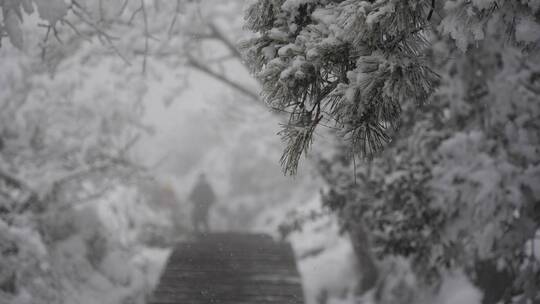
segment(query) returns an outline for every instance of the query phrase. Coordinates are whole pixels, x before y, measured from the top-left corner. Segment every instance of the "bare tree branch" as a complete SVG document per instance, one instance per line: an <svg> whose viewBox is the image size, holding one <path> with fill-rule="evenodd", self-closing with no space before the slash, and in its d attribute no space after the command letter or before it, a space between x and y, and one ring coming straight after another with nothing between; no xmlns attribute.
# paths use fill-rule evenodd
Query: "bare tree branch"
<svg viewBox="0 0 540 304"><path fill-rule="evenodd" d="M241 61L242 61L243 56L242 55L234 43L231 42L217 27L214 23L211 22L207 24L211 30L214 37L220 41L230 50L233 55Z"/></svg>
<svg viewBox="0 0 540 304"><path fill-rule="evenodd" d="M132 25L132 23L137 14L142 11L143 7L141 6L135 10L132 14L127 24L130 25Z"/></svg>
<svg viewBox="0 0 540 304"><path fill-rule="evenodd" d="M181 1L183 0L177 0L175 11L175 13L168 30L168 37L170 38L172 35L178 16L180 13Z"/></svg>
<svg viewBox="0 0 540 304"><path fill-rule="evenodd" d="M144 2L144 0L141 0L141 5L144 23L144 30L145 48L143 60L143 65L142 70L143 68L143 74L146 74L146 70L147 62L149 47L149 38L150 36L148 28L148 18L146 8Z"/></svg>
<svg viewBox="0 0 540 304"><path fill-rule="evenodd" d="M129 2L129 0L124 0L124 1L120 9L117 13L116 16L119 17L124 13L125 9L126 9Z"/></svg>
<svg viewBox="0 0 540 304"><path fill-rule="evenodd" d="M25 191L32 193L36 193L32 188L23 181L20 178L16 177L9 173L0 169L0 180L3 180L6 185L10 187L16 188L20 190Z"/></svg>
<svg viewBox="0 0 540 304"><path fill-rule="evenodd" d="M187 64L191 67L212 77L217 80L226 84L254 100L259 100L259 95L246 88L239 84L222 75L215 72L208 67L201 63L190 55L188 53L188 60Z"/></svg>
<svg viewBox="0 0 540 304"><path fill-rule="evenodd" d="M96 31L96 33L100 39L104 39L110 46L113 50L127 65L131 65L130 61L120 52L116 46L113 41L115 38L100 28L100 27L89 20L81 13L74 9L72 9L73 13L82 21Z"/></svg>

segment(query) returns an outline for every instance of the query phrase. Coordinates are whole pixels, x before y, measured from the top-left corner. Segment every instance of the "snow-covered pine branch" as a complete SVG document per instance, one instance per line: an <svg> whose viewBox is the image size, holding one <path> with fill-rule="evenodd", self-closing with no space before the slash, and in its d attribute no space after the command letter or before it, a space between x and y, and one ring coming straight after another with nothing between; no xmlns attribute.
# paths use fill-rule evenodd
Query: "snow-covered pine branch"
<svg viewBox="0 0 540 304"><path fill-rule="evenodd" d="M349 140L353 154L363 157L376 155L391 140L398 123L402 108L408 104L423 105L436 88L439 78L425 58L434 36L450 35L462 52L472 44L490 34L487 30L491 23L498 22L505 26L510 40L519 43L535 44L538 39L531 37L538 27L530 8L538 7L537 1L467 1L381 0L373 1L279 0L258 0L247 10L246 26L258 35L244 44L247 59L257 77L263 83L263 97L270 106L290 113L289 125L284 128L283 133L289 147L284 154L283 161L285 172L294 172L301 154L310 147L312 134L321 122L333 124L341 130L340 135ZM532 30L516 24L516 20L534 25Z"/></svg>

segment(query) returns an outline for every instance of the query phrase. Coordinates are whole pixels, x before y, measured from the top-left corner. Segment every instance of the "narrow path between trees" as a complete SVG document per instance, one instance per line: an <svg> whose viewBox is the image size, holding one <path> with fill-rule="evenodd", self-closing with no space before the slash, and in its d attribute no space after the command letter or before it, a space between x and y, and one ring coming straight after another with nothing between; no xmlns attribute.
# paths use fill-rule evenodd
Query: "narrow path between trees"
<svg viewBox="0 0 540 304"><path fill-rule="evenodd" d="M300 304L304 302L300 278L297 270L293 252L291 246L287 243L274 241L271 237L261 234L213 233L203 236L199 236L178 245L171 255L164 270L159 283L150 300L149 304L275 304Z"/></svg>

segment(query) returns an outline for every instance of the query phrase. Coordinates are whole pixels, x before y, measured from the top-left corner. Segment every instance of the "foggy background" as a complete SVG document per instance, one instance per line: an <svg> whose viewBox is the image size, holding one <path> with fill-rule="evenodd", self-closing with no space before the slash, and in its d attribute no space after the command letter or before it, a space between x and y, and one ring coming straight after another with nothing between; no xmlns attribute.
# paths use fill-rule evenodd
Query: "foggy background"
<svg viewBox="0 0 540 304"><path fill-rule="evenodd" d="M402 129L396 130L385 151L376 157L356 158L329 118L314 133L315 143L301 159L296 175L285 174L282 155L286 145L282 138L291 113L263 102L263 88L243 53L246 41L257 35L246 29L245 12L252 0L76 0L1 0L0 39L0 304L64 303L69 304L142 304L148 301L175 246L193 237L191 192L201 174L205 174L217 198L209 213L210 232L263 233L292 244L306 304L398 303L491 304L505 286L519 291L514 303L525 303L522 294L538 294L539 244L539 126L539 1L515 1L516 11L527 15L516 21L511 37L520 43L508 47L498 33L498 22L484 22L484 12L499 9L491 0L424 4L439 32L428 36L433 43L423 56L441 76L436 82L439 87L420 112L408 105L403 107ZM355 2L333 1L286 0L278 9L295 11L299 7ZM331 13L321 9L309 17L342 35L335 27L354 23L337 22ZM296 50L285 44L283 51L267 49L263 57L280 56ZM369 22L376 22L391 10L376 10ZM467 13L455 12L455 5L474 5ZM514 10L514 5L500 3L501 9ZM508 265L514 267L511 275L502 270ZM279 77L298 76L288 70ZM340 39L320 39L331 44ZM345 99L355 95L346 90ZM467 53L470 44L478 47Z"/></svg>

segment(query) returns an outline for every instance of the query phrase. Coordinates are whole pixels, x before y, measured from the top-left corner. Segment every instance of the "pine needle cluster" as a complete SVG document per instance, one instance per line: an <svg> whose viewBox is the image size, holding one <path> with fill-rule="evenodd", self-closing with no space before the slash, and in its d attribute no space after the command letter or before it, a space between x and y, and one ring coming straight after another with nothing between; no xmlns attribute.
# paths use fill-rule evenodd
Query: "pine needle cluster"
<svg viewBox="0 0 540 304"><path fill-rule="evenodd" d="M319 125L333 125L339 130L339 134L349 140L352 151L360 157L371 157L382 149L398 126L402 105L407 102L424 103L432 92L438 80L437 74L430 69L423 59L423 54L428 45L426 35L430 5L427 1L408 0L404 1L389 0L369 1L348 0L344 1L312 0L297 1L287 0L259 0L247 10L246 26L258 35L243 45L248 62L263 85L263 95L265 102L275 109L289 113L289 119L281 134L288 145L282 157L282 164L286 172L295 174L302 153L308 150L313 140L313 134Z"/></svg>

